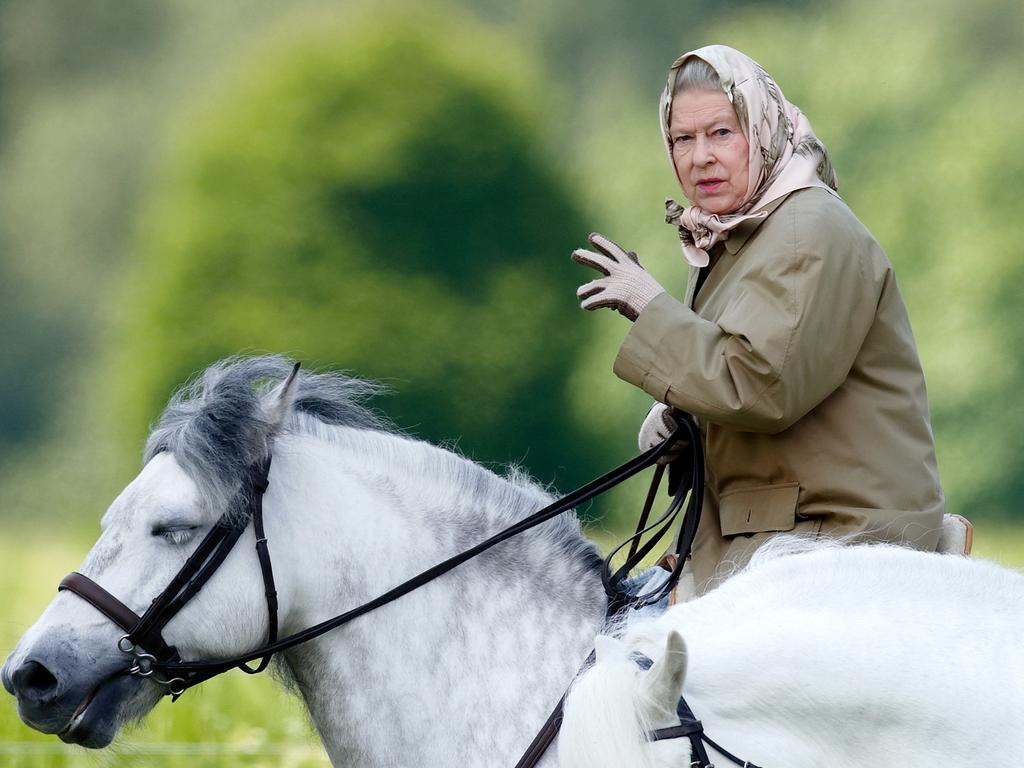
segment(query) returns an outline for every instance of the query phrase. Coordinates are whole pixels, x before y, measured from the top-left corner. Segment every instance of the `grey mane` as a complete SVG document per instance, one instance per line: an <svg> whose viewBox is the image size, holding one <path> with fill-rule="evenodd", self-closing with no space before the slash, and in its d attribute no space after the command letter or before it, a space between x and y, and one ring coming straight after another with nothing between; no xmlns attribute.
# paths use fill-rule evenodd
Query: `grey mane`
<svg viewBox="0 0 1024 768"><path fill-rule="evenodd" d="M275 429L266 419L265 401L273 389L287 379L295 363L282 355L228 358L213 364L174 394L150 433L144 452L144 464L163 451L172 453L202 490L204 496L217 511L223 511L240 486L250 465L268 456ZM389 431L393 429L387 421L364 405L365 400L385 389L379 385L334 372L318 373L301 370L293 387L294 398L292 412L283 427L292 429L300 413L326 424L362 429Z"/></svg>
<svg viewBox="0 0 1024 768"><path fill-rule="evenodd" d="M250 465L268 456L277 427L266 420L266 402L275 388L290 376L295 362L283 356L268 355L248 358L228 358L212 365L174 394L150 434L144 452L144 463L163 451L171 452L199 487L207 504L217 514L246 501L238 494ZM386 454L400 472L400 462L430 462L432 471L443 473L450 481L453 495L466 510L490 510L489 519L460 517L457 538L467 546L478 542L497 525L505 527L550 502L550 494L515 467L504 478L454 453L406 438L385 418L366 406L367 399L384 391L385 387L340 373L300 370L292 390L295 400L280 430L313 435L348 443L354 439L345 430L325 430L323 426L375 431L393 436ZM564 514L529 533L526 538L542 537L596 568L600 561L593 545L582 536L576 515ZM452 517L436 524L451 526ZM417 445L425 450L407 450Z"/></svg>

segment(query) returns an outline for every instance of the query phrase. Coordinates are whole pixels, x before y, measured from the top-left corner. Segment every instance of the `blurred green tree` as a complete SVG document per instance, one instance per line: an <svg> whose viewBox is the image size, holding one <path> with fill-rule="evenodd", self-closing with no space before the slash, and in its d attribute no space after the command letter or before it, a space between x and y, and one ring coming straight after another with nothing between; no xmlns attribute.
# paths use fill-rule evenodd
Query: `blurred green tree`
<svg viewBox="0 0 1024 768"><path fill-rule="evenodd" d="M567 256L585 233L579 211L537 147L537 115L530 109L536 87L523 56L506 42L461 18L405 12L340 24L306 21L256 54L179 140L141 225L137 255L115 309L117 318L108 341L118 374L103 388L105 402L134 440L159 411L172 389L210 361L239 352L272 350L290 353L314 366L338 367L391 384L398 394L380 404L401 427L433 441L453 441L472 458L494 462L521 462L544 481L576 482L595 470L580 434L566 414L566 383L585 329L569 290L576 274Z"/></svg>
<svg viewBox="0 0 1024 768"><path fill-rule="evenodd" d="M634 7L605 0L542 4L521 0L452 0L517 42L543 72L544 88L530 92L516 51L441 11L447 22L424 28L446 34L455 22L459 51L443 60L483 68L458 82L501 83L503 95L549 151L540 161L548 177L565 178L588 217L569 247L592 227L636 249L669 290L682 292L685 278L671 231L661 223L662 198L677 191L658 139L654 110L665 67L680 52L711 41L733 44L761 60L808 115L834 154L845 198L886 247L908 300L929 383L943 479L951 508L973 515L1017 515L1024 476L1017 470L1024 427L1024 359L1015 353L1024 337L1018 285L1023 277L1016 209L1022 157L1012 144L1024 121L1014 86L1024 49L1024 5L1012 0L978 0L967 16L954 0L903 3L705 2L679 6L656 0L639 15ZM179 264L164 277L160 260L218 230L209 222L176 230L172 206L191 217L210 198L218 215L244 216L241 206L221 206L200 169L213 154L217 120L236 127L239 157L260 145L254 133L281 116L257 97L285 87L274 68L305 42L298 38L332 0L225 3L76 4L0 2L0 250L0 311L5 412L0 419L0 503L6 516L105 504L137 464L141 426L187 369L154 377L134 370L158 356L145 348L145 327L159 323L155 293L197 272ZM585 331L570 379L575 420L589 437L575 445L604 452L604 467L634 452L633 435L650 400L610 375L611 361L627 325L612 313L578 314L557 332ZM383 406L425 436L455 435L401 409L413 383L411 360L385 371L298 338L264 338L245 342L259 349L282 348L366 375L390 377L401 395ZM353 39L367 28L336 18L322 25L338 46L364 51ZM572 291L588 270L555 274L557 302L570 312ZM439 299L444 307L480 307L487 284L474 298L459 286ZM346 199L350 210L373 203L373 187L361 179ZM298 16L291 44L267 48L286 16ZM405 247L372 255L389 263L424 252ZM398 0L391 8L423 17L424 0ZM334 334L350 347L364 343L351 322ZM439 273L416 272L409 277L438 287L453 282ZM170 157L154 198L151 192L156 156ZM559 410L565 403L546 394L530 411ZM370 260L352 247L366 232L353 230L344 258ZM551 476L534 449L524 462L542 477ZM97 338L107 308L116 316L112 334ZM642 492L625 490L621 507L630 511ZM402 227L376 219L382 240ZM432 196L404 224L417 227ZM222 221L225 239L244 226ZM171 153L163 149L175 132L181 139ZM550 352L528 346L531 362ZM560 270L564 249L545 268ZM420 87L403 69L398 82ZM130 435L109 433L117 419ZM355 288L331 296L348 303ZM218 300L244 302L226 289ZM225 85L224 72L236 70L236 82ZM272 165L260 159L267 186ZM216 95L226 102L202 112ZM140 231L137 211L150 211ZM241 113L253 111L252 132ZM463 315L476 324L483 311Z"/></svg>

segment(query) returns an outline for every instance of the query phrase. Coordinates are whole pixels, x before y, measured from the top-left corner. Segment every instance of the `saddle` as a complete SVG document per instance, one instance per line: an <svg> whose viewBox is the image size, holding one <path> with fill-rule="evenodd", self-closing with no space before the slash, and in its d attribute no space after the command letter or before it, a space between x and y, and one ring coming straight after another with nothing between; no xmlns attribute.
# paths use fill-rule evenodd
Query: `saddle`
<svg viewBox="0 0 1024 768"><path fill-rule="evenodd" d="M973 526L969 520L962 516L954 514L944 514L942 528L936 551L943 554L970 555L973 544Z"/></svg>

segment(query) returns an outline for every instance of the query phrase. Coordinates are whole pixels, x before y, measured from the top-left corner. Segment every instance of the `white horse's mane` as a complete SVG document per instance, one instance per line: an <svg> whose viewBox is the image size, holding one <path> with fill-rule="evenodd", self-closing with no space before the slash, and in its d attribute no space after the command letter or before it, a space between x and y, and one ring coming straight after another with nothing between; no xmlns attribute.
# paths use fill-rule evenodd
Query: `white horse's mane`
<svg viewBox="0 0 1024 768"><path fill-rule="evenodd" d="M469 545L552 502L551 493L514 464L501 475L454 452L401 433L388 419L365 404L371 397L386 391L382 386L340 373L300 370L295 381L292 408L281 426L273 427L265 417L265 399L293 373L294 361L280 355L268 355L244 358L228 358L212 365L174 394L151 433L144 454L145 463L162 451L172 452L218 513L228 509L249 466L269 453L274 438L303 435L358 452L372 463L402 475L420 477L432 506L459 512L460 535ZM599 560L595 546L584 538L576 514L565 513L523 536L524 542L542 536L596 567Z"/></svg>

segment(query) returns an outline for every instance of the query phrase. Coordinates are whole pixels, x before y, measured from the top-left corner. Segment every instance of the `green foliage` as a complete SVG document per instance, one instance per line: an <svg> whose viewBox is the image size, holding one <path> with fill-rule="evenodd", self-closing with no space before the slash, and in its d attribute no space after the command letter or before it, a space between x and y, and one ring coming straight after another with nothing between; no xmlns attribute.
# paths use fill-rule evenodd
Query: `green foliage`
<svg viewBox="0 0 1024 768"><path fill-rule="evenodd" d="M583 462L560 472L558 459L580 441L566 414L565 384L584 330L570 291L575 273L567 255L584 232L580 214L536 147L536 115L529 110L524 61L508 44L460 21L407 13L350 24L318 25L258 53L177 146L141 230L137 259L117 310L123 321L111 337L118 375L105 394L135 436L157 414L172 389L213 359L247 350L287 351L313 365L339 365L361 376L391 382L398 393L381 405L398 424L433 441L460 440L460 448L478 459L503 462L524 459L541 478L582 478L593 469Z"/></svg>
<svg viewBox="0 0 1024 768"><path fill-rule="evenodd" d="M353 23L316 16L331 0L231 3L69 4L45 2L0 4L0 226L3 353L0 357L0 501L7 517L100 510L136 463L141 432L173 385L209 358L239 349L211 340L241 337L249 348L292 351L308 360L390 380L400 394L380 405L423 436L458 438L476 406L487 423L506 404L486 396L474 372L500 369L499 384L525 394L507 407L533 419L496 452L466 431L461 447L485 459L514 455L545 480L555 470L535 441L566 407L560 391L524 386L491 333L451 332L449 312L469 327L490 320L535 328L530 313L556 304L566 313L553 332L514 349L523 368L566 354L574 358L566 377L577 435L562 464L594 468L577 446L605 467L629 456L648 398L610 375L611 362L627 325L611 312L584 315L573 310L572 292L588 271L563 264L564 254L594 228L636 249L666 287L681 293L685 279L672 232L661 223L662 198L678 193L662 153L653 112L664 69L678 53L708 42L724 42L748 51L773 73L833 151L844 195L893 259L910 309L928 379L943 480L951 508L973 515L1020 515L1024 366L1018 353L1024 330L1018 307L1022 260L1015 209L1022 156L1011 143L1023 123L1016 82L1024 49L1024 6L1011 0L979 0L967 15L953 0L888 4L875 0L811 5L805 2L651 3L641 15L626 3L457 2L488 25L475 28L425 4L388 3L438 37L430 67L456 74L460 88L492 89L544 175L571 178L571 202L589 212L583 226L543 209L543 222L569 233L545 261L523 255L516 223L476 250L471 233L432 210L462 194L474 204L483 185L432 195L431 159L462 152L484 163L485 145L464 140L477 131L477 115L451 132L449 144L415 143L415 122L393 118L407 107L388 93L405 87L414 108L430 95L407 50L378 70L393 79L364 88L383 105L339 125L368 125L344 142L314 131L305 157L296 147L304 97L302 77L321 89L328 74L298 72L303 46L372 70L368 47L389 37L373 26L397 24L392 14ZM315 263L300 279L266 270L237 286L192 264L166 271L161 261L200 242L216 268L234 269L236 250L256 266L280 252ZM354 314L374 299L354 295L359 288L390 291L376 344L388 355L372 362L366 322L338 324L340 302ZM524 290L534 277L549 287L522 311L495 305L505 279ZM205 299L207 335L189 329L194 307L168 307L156 294L173 289L194 305ZM467 397L459 423L434 417L434 387L444 397ZM334 205L320 196L341 167L355 175ZM255 284L259 280L311 291L308 306L293 310L295 298ZM154 158L183 123L192 124L169 153L154 190ZM344 291L320 256L329 247L343 250ZM293 316L335 339L285 333ZM456 359L430 353L440 336L465 352ZM95 329L109 305L115 318L113 332L102 337ZM378 149L402 134L406 152L387 157ZM643 496L638 486L619 495L625 513ZM544 87L522 73L525 56L543 73ZM294 190L290 162L311 170ZM287 76L296 86L278 105L260 101L285 92ZM431 404L425 413L406 406L412 394ZM167 333L166 320L184 323L181 340ZM497 26L517 43L515 49L491 36ZM403 340L415 315L417 344ZM403 162L418 175L401 185ZM233 171L221 181L212 158ZM302 34L320 25L319 44ZM248 187L246 157L256 165ZM375 212L393 200L386 220ZM140 230L138 209L150 211Z"/></svg>

